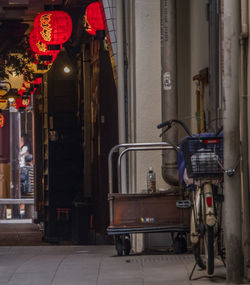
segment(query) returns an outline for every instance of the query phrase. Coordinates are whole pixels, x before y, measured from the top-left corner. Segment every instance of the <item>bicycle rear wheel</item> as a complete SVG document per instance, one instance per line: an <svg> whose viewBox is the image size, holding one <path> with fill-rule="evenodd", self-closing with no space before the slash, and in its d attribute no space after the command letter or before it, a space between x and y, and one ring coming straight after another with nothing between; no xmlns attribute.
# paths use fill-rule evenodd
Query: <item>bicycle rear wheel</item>
<svg viewBox="0 0 250 285"><path fill-rule="evenodd" d="M207 226L205 237L206 256L207 272L210 276L211 275L214 273L214 227L212 226Z"/></svg>
<svg viewBox="0 0 250 285"><path fill-rule="evenodd" d="M203 240L200 238L198 243L194 244L193 247L193 252L195 259L196 262L199 267L204 270L205 268L206 270L206 266L201 256L201 254L203 246Z"/></svg>

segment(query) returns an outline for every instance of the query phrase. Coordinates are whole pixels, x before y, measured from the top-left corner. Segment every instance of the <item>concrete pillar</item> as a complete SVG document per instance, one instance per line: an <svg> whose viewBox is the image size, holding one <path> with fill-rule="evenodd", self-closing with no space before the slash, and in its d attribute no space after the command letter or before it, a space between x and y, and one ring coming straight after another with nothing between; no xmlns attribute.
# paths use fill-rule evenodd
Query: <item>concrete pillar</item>
<svg viewBox="0 0 250 285"><path fill-rule="evenodd" d="M224 147L224 169L233 169L237 167L236 163L240 161L240 145L239 122L239 54L240 48L239 44L240 26L240 1L228 0L222 1L222 55L223 59L222 74L222 90L225 103L223 119ZM242 229L241 202L241 182L239 166L234 175L230 177L224 174L224 190L225 199L224 203L225 215L225 231L227 283L241 283L243 278Z"/></svg>

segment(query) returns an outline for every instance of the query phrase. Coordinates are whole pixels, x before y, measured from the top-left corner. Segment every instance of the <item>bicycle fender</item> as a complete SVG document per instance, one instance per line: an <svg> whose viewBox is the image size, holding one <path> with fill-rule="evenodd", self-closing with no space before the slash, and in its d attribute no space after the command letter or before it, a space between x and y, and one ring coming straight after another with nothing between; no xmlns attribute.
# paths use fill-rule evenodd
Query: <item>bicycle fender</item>
<svg viewBox="0 0 250 285"><path fill-rule="evenodd" d="M207 183L206 183L202 186L204 187L203 192L204 190L204 196L205 202L204 200L205 210L206 224L209 226L214 226L216 223L217 222L215 214L214 205L212 188L211 184Z"/></svg>

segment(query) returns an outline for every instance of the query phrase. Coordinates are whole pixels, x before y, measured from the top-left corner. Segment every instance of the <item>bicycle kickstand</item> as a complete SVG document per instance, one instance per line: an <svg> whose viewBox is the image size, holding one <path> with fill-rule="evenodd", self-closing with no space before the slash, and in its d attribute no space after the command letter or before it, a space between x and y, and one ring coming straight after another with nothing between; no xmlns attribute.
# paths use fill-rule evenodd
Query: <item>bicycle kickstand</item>
<svg viewBox="0 0 250 285"><path fill-rule="evenodd" d="M192 280L192 276L197 265L197 262L195 262L195 263L192 270L191 274L189 276L189 280Z"/></svg>

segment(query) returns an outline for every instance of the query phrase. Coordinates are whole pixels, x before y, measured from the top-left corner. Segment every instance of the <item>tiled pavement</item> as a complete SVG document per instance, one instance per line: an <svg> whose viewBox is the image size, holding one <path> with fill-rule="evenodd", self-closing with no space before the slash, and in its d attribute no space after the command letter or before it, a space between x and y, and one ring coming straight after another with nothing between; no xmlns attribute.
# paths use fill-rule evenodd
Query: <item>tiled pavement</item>
<svg viewBox="0 0 250 285"><path fill-rule="evenodd" d="M117 257L114 246L0 246L0 285L78 285L161 285L165 284L172 285L210 284L215 283L224 283L226 279L216 278L211 279L205 278L195 281L189 281L188 277L192 269L194 262L191 254L179 255L164 254L156 255L140 255L132 254L128 256ZM225 278L225 269L219 261L215 269L215 274ZM195 270L194 277L198 277L204 275L204 271Z"/></svg>

